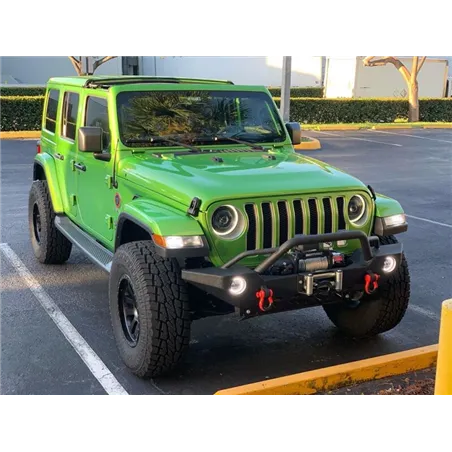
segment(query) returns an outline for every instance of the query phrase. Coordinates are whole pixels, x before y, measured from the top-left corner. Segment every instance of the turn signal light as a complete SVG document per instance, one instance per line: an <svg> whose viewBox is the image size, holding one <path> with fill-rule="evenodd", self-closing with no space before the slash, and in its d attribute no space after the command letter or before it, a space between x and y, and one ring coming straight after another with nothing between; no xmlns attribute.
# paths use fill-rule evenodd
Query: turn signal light
<svg viewBox="0 0 452 452"><path fill-rule="evenodd" d="M162 236L155 234L151 237L153 237L154 243L162 247L169 249L192 248L198 248L204 246L203 240L201 236Z"/></svg>

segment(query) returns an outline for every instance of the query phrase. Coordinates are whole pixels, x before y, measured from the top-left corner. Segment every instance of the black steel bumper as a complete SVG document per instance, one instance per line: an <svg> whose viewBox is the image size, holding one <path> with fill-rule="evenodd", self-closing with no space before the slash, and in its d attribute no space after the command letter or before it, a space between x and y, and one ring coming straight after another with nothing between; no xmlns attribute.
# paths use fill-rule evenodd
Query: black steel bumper
<svg viewBox="0 0 452 452"><path fill-rule="evenodd" d="M279 301L315 299L312 289L312 285L327 280L338 290L333 290L335 296L364 290L366 274L379 274L379 284L383 283L390 276L382 271L384 261L387 256L393 256L396 260L396 270L400 264L402 257L402 243L380 245L377 237L368 237L361 231L341 231L334 233L308 236L300 235L288 240L278 248L254 250L241 253L221 267L211 267L207 268L182 270L182 279L200 288L210 294L246 312L255 312L258 306L256 293L264 287L272 290L274 299ZM348 258L346 267L276 276L264 274L274 263L292 249L300 245L315 245L325 243L353 239L359 239L361 247ZM255 270L237 263L246 257L256 255L269 255ZM246 289L241 295L232 295L229 290L231 286L232 279L237 276L242 276L246 281ZM317 300L310 305L319 304Z"/></svg>

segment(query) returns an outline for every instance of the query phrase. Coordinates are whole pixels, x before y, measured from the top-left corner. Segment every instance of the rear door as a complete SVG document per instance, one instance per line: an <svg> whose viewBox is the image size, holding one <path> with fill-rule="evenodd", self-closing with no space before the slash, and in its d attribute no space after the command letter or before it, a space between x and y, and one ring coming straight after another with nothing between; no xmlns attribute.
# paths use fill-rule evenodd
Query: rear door
<svg viewBox="0 0 452 452"><path fill-rule="evenodd" d="M67 214L69 210L69 205L66 187L67 173L66 166L70 164L68 159L65 159L64 150L62 153L59 147L60 131L58 125L61 117L62 101L62 92L59 87L53 87L51 86L46 93L42 126L41 139L40 138L42 152L46 152L54 158L56 174L59 189L63 202L64 210ZM70 173L69 177L73 176Z"/></svg>

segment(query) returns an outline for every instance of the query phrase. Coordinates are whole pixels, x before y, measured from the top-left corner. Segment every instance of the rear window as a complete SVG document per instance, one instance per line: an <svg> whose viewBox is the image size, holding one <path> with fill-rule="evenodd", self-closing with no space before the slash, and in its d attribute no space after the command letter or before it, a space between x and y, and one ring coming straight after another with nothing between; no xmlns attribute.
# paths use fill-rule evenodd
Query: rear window
<svg viewBox="0 0 452 452"><path fill-rule="evenodd" d="M79 100L79 94L70 92L66 92L64 96L63 112L62 131L62 136L75 141L77 119Z"/></svg>
<svg viewBox="0 0 452 452"><path fill-rule="evenodd" d="M59 90L50 90L48 93L48 99L45 120L45 129L51 132L55 133L56 127L56 121L58 105L59 95Z"/></svg>

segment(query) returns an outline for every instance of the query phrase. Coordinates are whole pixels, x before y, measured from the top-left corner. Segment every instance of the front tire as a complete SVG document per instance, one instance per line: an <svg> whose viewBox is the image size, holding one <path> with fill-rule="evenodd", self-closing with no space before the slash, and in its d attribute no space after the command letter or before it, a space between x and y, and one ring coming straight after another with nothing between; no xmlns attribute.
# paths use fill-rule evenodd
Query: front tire
<svg viewBox="0 0 452 452"><path fill-rule="evenodd" d="M156 377L172 370L180 360L188 347L190 335L190 314L187 287L180 275L180 269L176 260L163 258L155 254L153 242L149 241L127 243L119 247L115 254L111 269L109 288L110 311L113 331L120 356L131 371L138 376L144 378Z"/></svg>
<svg viewBox="0 0 452 452"><path fill-rule="evenodd" d="M67 261L71 255L72 243L55 227L55 213L53 209L47 182L45 181L33 181L29 195L29 207L28 211L30 236L33 250L38 261L44 264L61 264Z"/></svg>
<svg viewBox="0 0 452 452"><path fill-rule="evenodd" d="M359 304L355 307L346 305L345 303L328 305L323 306L326 313L329 318L344 334L354 337L368 337L377 335L383 333L392 329L399 324L405 314L409 303L410 291L410 276L407 262L404 254L402 254L402 261L400 266L378 290L374 296L364 295ZM397 243L397 239L393 236L380 237L381 245Z"/></svg>

